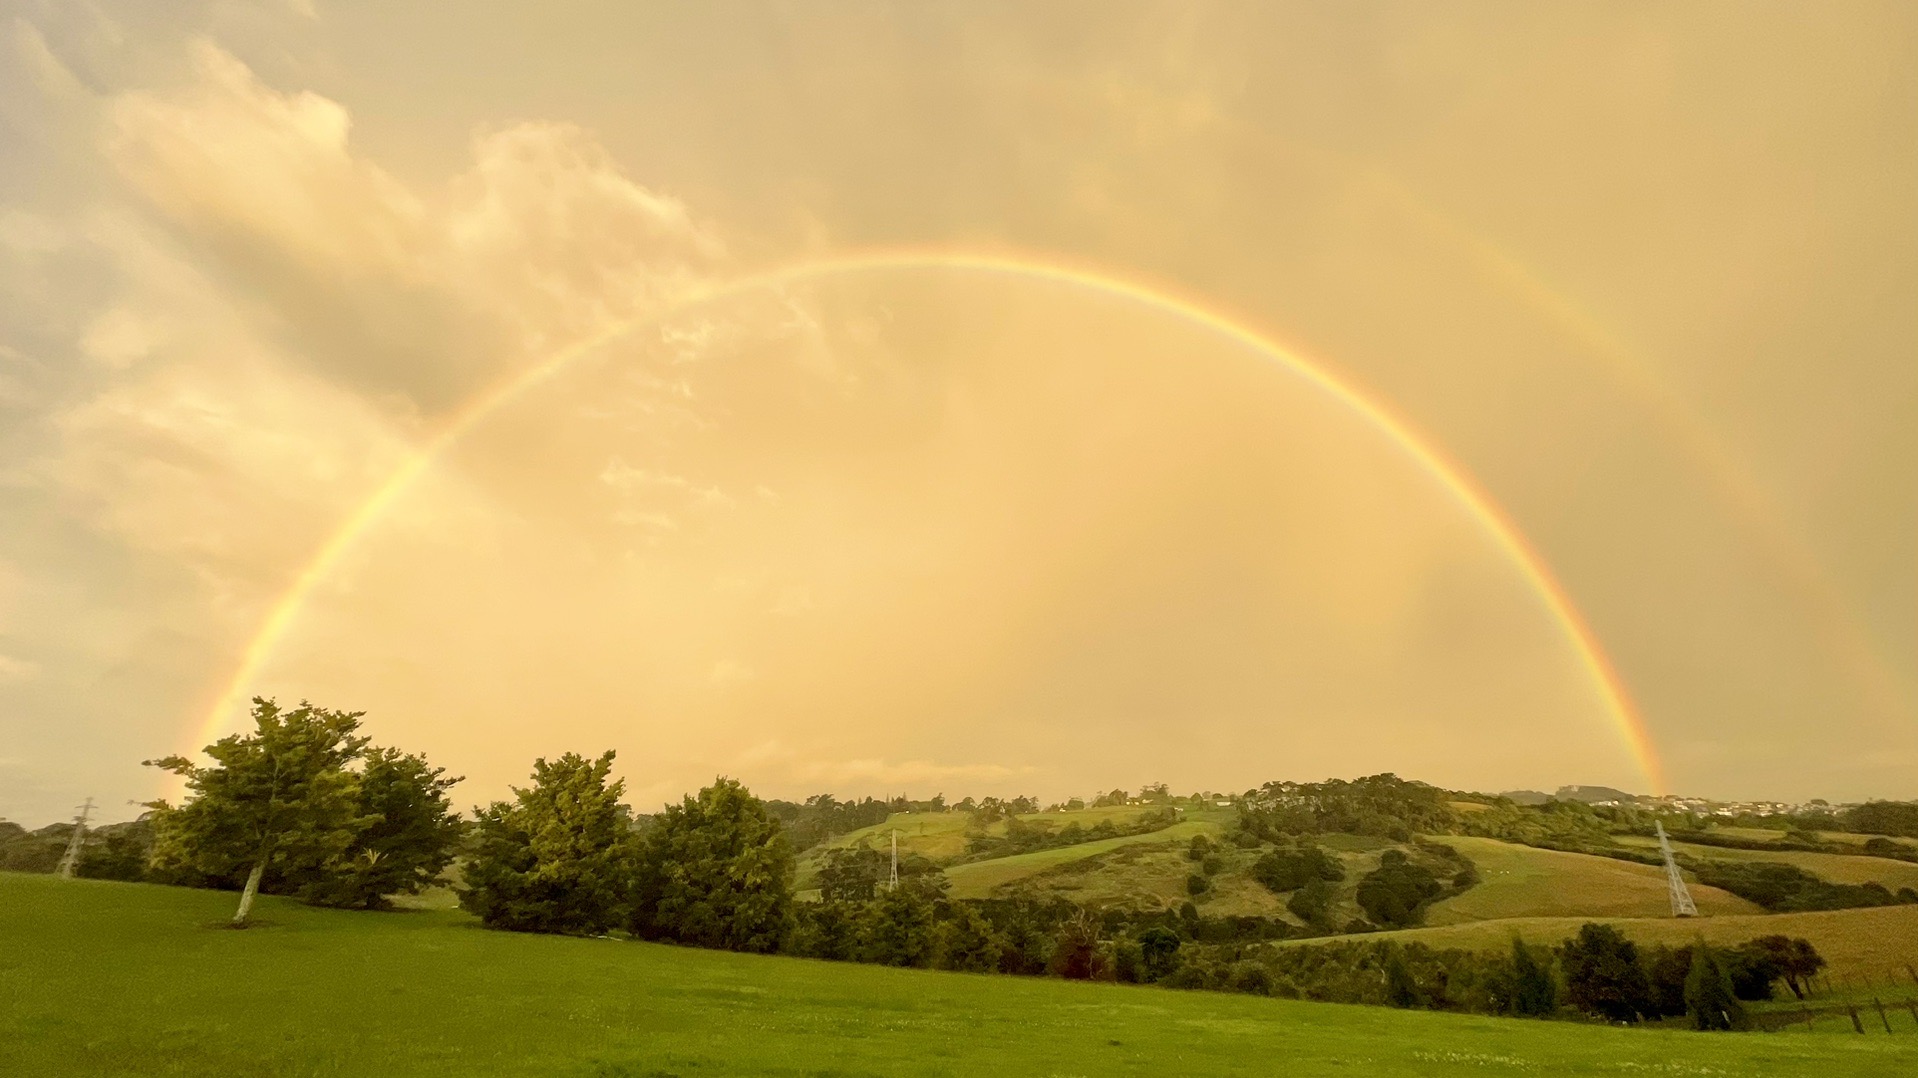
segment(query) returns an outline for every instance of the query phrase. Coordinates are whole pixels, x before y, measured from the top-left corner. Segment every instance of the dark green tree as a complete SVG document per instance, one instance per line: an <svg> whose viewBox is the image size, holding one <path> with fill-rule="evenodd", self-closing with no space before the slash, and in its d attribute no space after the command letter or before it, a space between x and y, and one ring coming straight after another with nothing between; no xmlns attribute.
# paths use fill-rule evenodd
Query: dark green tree
<svg viewBox="0 0 1918 1078"><path fill-rule="evenodd" d="M1770 957L1777 971L1797 999L1804 999L1808 980L1825 967L1826 963L1808 940L1801 938L1789 938L1782 935L1769 935L1752 940L1745 947Z"/></svg>
<svg viewBox="0 0 1918 1078"><path fill-rule="evenodd" d="M465 867L461 904L490 927L521 931L598 935L619 922L625 907L635 845L625 809L619 804L624 782L609 778L615 754L609 750L593 761L571 752L552 762L536 760L531 787L513 789L514 801L499 801L477 812L473 853Z"/></svg>
<svg viewBox="0 0 1918 1078"><path fill-rule="evenodd" d="M362 754L368 740L356 733L362 713L325 710L303 701L298 708L283 712L273 700L254 698L252 733L229 735L203 750L214 763L204 766L177 754L146 763L186 779L187 799L177 809L162 801L153 803L155 835L154 862L158 868L186 871L229 884L245 879L233 924L247 925L255 897L269 873L289 890L310 886L335 869L367 822L359 812L358 776L347 768Z"/></svg>
<svg viewBox="0 0 1918 1078"><path fill-rule="evenodd" d="M1691 946L1674 947L1659 945L1650 948L1642 954L1647 973L1649 992L1648 1015L1659 1017L1681 1016L1687 1013L1685 994L1694 959Z"/></svg>
<svg viewBox="0 0 1918 1078"><path fill-rule="evenodd" d="M1409 861L1401 850L1388 850L1382 855L1380 867L1360 880L1355 897L1359 905L1374 923L1387 927L1404 927L1417 924L1422 918L1424 904L1439 895L1443 889L1436 876L1424 867Z"/></svg>
<svg viewBox="0 0 1918 1078"><path fill-rule="evenodd" d="M1138 939L1142 954L1144 981L1157 981L1169 975L1179 965L1179 953L1182 942L1176 933L1162 926L1153 926L1140 933Z"/></svg>
<svg viewBox="0 0 1918 1078"><path fill-rule="evenodd" d="M884 891L877 899L864 907L861 938L861 959L875 964L923 968L931 965L934 956L935 890L903 880L901 886Z"/></svg>
<svg viewBox="0 0 1918 1078"><path fill-rule="evenodd" d="M1332 883L1323 879L1313 879L1295 891L1287 903L1287 909L1307 925L1320 931L1328 930L1331 926L1331 920L1336 890Z"/></svg>
<svg viewBox="0 0 1918 1078"><path fill-rule="evenodd" d="M1693 946L1693 962L1685 987L1686 1012L1694 1028L1700 1030L1737 1030L1747 1028L1748 1024L1743 1005L1734 992L1731 974L1717 953L1701 941Z"/></svg>
<svg viewBox="0 0 1918 1078"><path fill-rule="evenodd" d="M372 748L366 752L358 786L359 813L369 824L358 832L338 869L302 888L301 896L316 904L373 909L390 907L387 895L416 894L434 883L453 858L462 827L446 793L462 779L445 775L445 769L431 766L423 756L406 754L391 748Z"/></svg>
<svg viewBox="0 0 1918 1078"><path fill-rule="evenodd" d="M1055 937L1050 964L1051 973L1067 979L1083 980L1098 979L1106 970L1106 959L1100 948L1098 923L1089 915L1083 911L1069 918L1061 924Z"/></svg>
<svg viewBox="0 0 1918 1078"><path fill-rule="evenodd" d="M1513 980L1512 987L1512 1012L1519 1015L1536 1017L1550 1015L1558 1009L1558 987L1547 965L1539 961L1537 954L1516 935L1513 940L1512 961Z"/></svg>
<svg viewBox="0 0 1918 1078"><path fill-rule="evenodd" d="M867 901L873 898L886 874L887 860L885 855L862 843L856 847L831 849L826 854L818 875L822 901Z"/></svg>
<svg viewBox="0 0 1918 1078"><path fill-rule="evenodd" d="M933 931L932 963L939 969L974 972L989 972L995 969L999 961L1002 942L992 925L971 905L954 903L947 917L938 922Z"/></svg>
<svg viewBox="0 0 1918 1078"><path fill-rule="evenodd" d="M1575 937L1561 946L1560 959L1565 976L1567 1003L1580 1010L1616 1022L1635 1022L1640 1015L1651 1009L1649 986L1634 944L1611 926L1586 922Z"/></svg>
<svg viewBox="0 0 1918 1078"><path fill-rule="evenodd" d="M1423 997L1399 947L1392 947L1388 950L1384 967L1387 1002L1393 1007L1410 1008L1422 1005Z"/></svg>
<svg viewBox="0 0 1918 1078"><path fill-rule="evenodd" d="M861 906L841 901L795 904L796 925L788 940L789 953L803 957L843 961L857 960L860 956Z"/></svg>
<svg viewBox="0 0 1918 1078"><path fill-rule="evenodd" d="M642 938L671 940L699 946L751 952L778 951L791 927L793 859L781 826L762 801L735 780L723 778L661 813L646 833L635 878L631 929Z"/></svg>

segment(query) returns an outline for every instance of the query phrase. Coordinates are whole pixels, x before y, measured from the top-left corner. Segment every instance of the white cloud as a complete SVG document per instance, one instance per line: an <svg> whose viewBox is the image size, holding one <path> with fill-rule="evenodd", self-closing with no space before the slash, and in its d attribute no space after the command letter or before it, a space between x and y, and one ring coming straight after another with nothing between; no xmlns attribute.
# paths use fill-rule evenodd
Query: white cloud
<svg viewBox="0 0 1918 1078"><path fill-rule="evenodd" d="M36 662L0 654L0 684L20 683L32 680L40 675L41 666Z"/></svg>

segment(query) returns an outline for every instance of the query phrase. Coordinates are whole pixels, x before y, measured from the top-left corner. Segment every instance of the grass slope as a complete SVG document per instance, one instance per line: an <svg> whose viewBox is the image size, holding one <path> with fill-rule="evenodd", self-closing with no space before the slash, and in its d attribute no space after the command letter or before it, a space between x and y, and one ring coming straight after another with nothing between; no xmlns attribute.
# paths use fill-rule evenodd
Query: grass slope
<svg viewBox="0 0 1918 1078"><path fill-rule="evenodd" d="M1750 850L1677 842L1673 842L1673 849L1706 860L1785 863L1793 865L1831 882L1850 884L1877 882L1894 891L1903 887L1918 888L1918 864L1862 854L1848 854L1785 850ZM1628 836L1620 839L1621 843L1656 848L1656 840Z"/></svg>
<svg viewBox="0 0 1918 1078"><path fill-rule="evenodd" d="M439 1076L1006 1075L1476 1075L1494 1072L1564 1075L1818 1075L1829 1078L1918 1072L1918 1039L1792 1035L1705 1035L1420 1013L1141 988L874 968L616 942L488 933L457 913L361 914L312 910L269 897L259 907L271 924L241 933L207 927L230 914L231 894L0 873L0 1073L43 1076L322 1075Z"/></svg>
<svg viewBox="0 0 1918 1078"><path fill-rule="evenodd" d="M1216 825L1200 821L1185 821L1148 834L1117 837L954 866L945 870L954 898L982 898L990 896L996 888L1025 879L1066 864L1105 854L1129 845L1189 843L1194 835L1216 833Z"/></svg>
<svg viewBox="0 0 1918 1078"><path fill-rule="evenodd" d="M1918 905L1897 906L1799 913L1711 916L1694 918L1528 917L1418 928L1360 936L1294 941L1287 946L1310 945L1342 939L1395 939L1421 942L1437 948L1506 949L1515 933L1532 943L1556 943L1574 934L1587 920L1615 924L1631 938L1644 943L1685 944L1701 937L1714 944L1734 944L1763 935L1778 934L1809 939L1830 964L1831 974L1907 983L1906 964L1918 966Z"/></svg>
<svg viewBox="0 0 1918 1078"><path fill-rule="evenodd" d="M1541 849L1484 838L1444 836L1437 839L1473 860L1482 881L1457 897L1438 902L1428 911L1427 924L1441 925L1519 917L1658 917L1671 911L1663 868L1598 856ZM1757 905L1724 891L1693 882L1689 888L1701 913L1708 915L1762 913Z"/></svg>

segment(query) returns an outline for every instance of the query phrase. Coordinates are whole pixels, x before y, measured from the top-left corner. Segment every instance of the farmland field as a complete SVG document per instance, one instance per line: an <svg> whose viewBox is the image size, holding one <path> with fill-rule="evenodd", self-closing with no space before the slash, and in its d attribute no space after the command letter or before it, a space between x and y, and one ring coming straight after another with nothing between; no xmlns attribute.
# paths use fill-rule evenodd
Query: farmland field
<svg viewBox="0 0 1918 1078"><path fill-rule="evenodd" d="M1711 943L1734 944L1763 935L1781 934L1809 939L1830 964L1829 972L1838 975L1884 979L1895 984L1906 981L1905 965L1918 966L1918 905L1895 906L1796 913L1705 916L1695 918L1529 917L1434 926L1373 934L1358 938L1414 940L1431 946L1491 950L1506 949L1515 934L1532 943L1555 943L1573 935L1584 922L1597 921L1614 924L1639 943L1685 944L1701 937ZM1286 946L1307 946L1343 938L1291 941Z"/></svg>
<svg viewBox="0 0 1918 1078"><path fill-rule="evenodd" d="M1667 886L1662 868L1599 856L1547 850L1483 838L1445 836L1438 839L1473 860L1482 881L1463 894L1434 904L1427 916L1428 924L1439 925L1517 917L1656 917L1670 912ZM1718 889L1694 883L1689 887L1702 914L1762 913L1757 905Z"/></svg>
<svg viewBox="0 0 1918 1078"><path fill-rule="evenodd" d="M1751 850L1675 842L1672 849L1705 860L1784 863L1793 865L1831 882L1850 884L1877 882L1894 891L1903 887L1918 888L1918 864L1874 856L1787 850ZM1656 846L1656 841L1627 837L1620 840L1624 844Z"/></svg>
<svg viewBox="0 0 1918 1078"><path fill-rule="evenodd" d="M241 933L214 927L230 913L233 895L222 893L0 873L0 1073L42 1076L309 1075L453 1076L882 1075L1476 1075L1485 1073L1876 1076L1918 1070L1918 1039L1696 1034L1283 1001L1256 997L844 965L632 943L488 932L456 912L372 914L314 910L269 897L260 902L261 926Z"/></svg>

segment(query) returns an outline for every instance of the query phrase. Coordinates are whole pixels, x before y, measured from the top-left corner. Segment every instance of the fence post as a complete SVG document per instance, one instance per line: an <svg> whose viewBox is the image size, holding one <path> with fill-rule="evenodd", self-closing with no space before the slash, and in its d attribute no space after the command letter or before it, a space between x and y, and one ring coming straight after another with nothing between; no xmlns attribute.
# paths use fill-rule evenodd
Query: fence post
<svg viewBox="0 0 1918 1078"><path fill-rule="evenodd" d="M1907 1000L1906 1005L1914 1020L1914 1024L1918 1024L1918 1001Z"/></svg>
<svg viewBox="0 0 1918 1078"><path fill-rule="evenodd" d="M1801 1014L1804 1022L1809 1032L1815 1032L1812 1011L1801 1003Z"/></svg>
<svg viewBox="0 0 1918 1078"><path fill-rule="evenodd" d="M1879 1014L1885 1030L1889 1035L1892 1031L1885 1009L1883 1005L1875 995L1872 1001Z"/></svg>
<svg viewBox="0 0 1918 1078"><path fill-rule="evenodd" d="M1864 1031L1856 1006L1851 1001L1847 1000L1846 1005L1851 1022L1854 1026L1855 1032L1862 1035Z"/></svg>
<svg viewBox="0 0 1918 1078"><path fill-rule="evenodd" d="M1908 963L1904 966L1914 983L1918 985L1918 968L1914 968L1913 964Z"/></svg>

